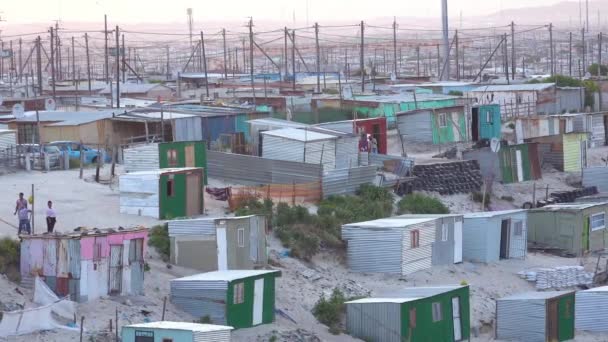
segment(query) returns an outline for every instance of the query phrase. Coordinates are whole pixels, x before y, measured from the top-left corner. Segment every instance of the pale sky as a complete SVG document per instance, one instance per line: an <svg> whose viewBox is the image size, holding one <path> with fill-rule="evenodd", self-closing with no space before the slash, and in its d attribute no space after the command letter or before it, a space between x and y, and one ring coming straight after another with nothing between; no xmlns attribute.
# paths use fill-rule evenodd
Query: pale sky
<svg viewBox="0 0 608 342"><path fill-rule="evenodd" d="M225 21L243 20L251 15L254 19L291 22L295 8L296 21L305 21L307 6L309 22L337 20L363 20L381 17L435 17L440 15L440 0L168 0L0 0L0 15L7 23L48 22L58 19L65 21L102 22L104 12L114 21L127 23L150 22L185 22L187 7L193 8L195 22L200 21ZM461 10L464 17L498 12L503 9L548 5L556 3L564 0L449 0L449 8L450 16L458 16Z"/></svg>

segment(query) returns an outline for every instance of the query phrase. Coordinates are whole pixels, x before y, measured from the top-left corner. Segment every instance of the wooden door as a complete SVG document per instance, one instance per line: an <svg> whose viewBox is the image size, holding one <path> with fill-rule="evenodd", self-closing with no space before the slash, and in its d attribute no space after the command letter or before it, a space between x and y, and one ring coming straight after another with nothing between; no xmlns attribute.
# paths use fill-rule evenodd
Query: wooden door
<svg viewBox="0 0 608 342"><path fill-rule="evenodd" d="M187 196L186 200L187 202L186 206L187 210L186 212L187 216L195 216L201 214L201 181L200 174L196 173L192 173L187 175L186 180Z"/></svg>
<svg viewBox="0 0 608 342"><path fill-rule="evenodd" d="M459 297L453 297L452 300L452 313L453 325L454 341L458 341L462 340L462 327Z"/></svg>
<svg viewBox="0 0 608 342"><path fill-rule="evenodd" d="M582 231L581 243L582 247L582 252L587 252L589 251L590 243L589 238L590 240L590 219L591 218L588 217L584 218L584 223Z"/></svg>
<svg viewBox="0 0 608 342"><path fill-rule="evenodd" d="M511 224L510 219L505 219L507 220L502 220L501 228L500 249L500 253L499 257L502 259L505 259L509 257L509 246L510 230L510 226Z"/></svg>
<svg viewBox="0 0 608 342"><path fill-rule="evenodd" d="M558 324L559 320L558 311L558 299L548 300L547 317L546 316L547 335L547 341L551 342L555 342L559 341L559 329Z"/></svg>
<svg viewBox="0 0 608 342"><path fill-rule="evenodd" d="M195 150L194 145L187 145L189 146L185 146L185 167L195 167Z"/></svg>
<svg viewBox="0 0 608 342"><path fill-rule="evenodd" d="M123 255L123 245L110 245L110 254L109 277L109 290L108 288L110 294L120 294L122 287L122 277L123 261L122 263Z"/></svg>

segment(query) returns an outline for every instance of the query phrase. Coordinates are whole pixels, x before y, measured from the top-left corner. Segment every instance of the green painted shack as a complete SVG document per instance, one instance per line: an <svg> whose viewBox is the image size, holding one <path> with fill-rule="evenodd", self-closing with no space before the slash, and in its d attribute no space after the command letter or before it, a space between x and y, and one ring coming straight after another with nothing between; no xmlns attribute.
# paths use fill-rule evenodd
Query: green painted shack
<svg viewBox="0 0 608 342"><path fill-rule="evenodd" d="M197 216L204 213L204 201L203 168L172 168L149 171L140 171L121 175L119 180L120 200L120 213L154 217L158 219L167 219Z"/></svg>
<svg viewBox="0 0 608 342"><path fill-rule="evenodd" d="M503 144L498 153L502 183L513 183L541 179L542 177L542 173L538 149L538 144L534 143L529 143L525 144L509 145Z"/></svg>
<svg viewBox="0 0 608 342"><path fill-rule="evenodd" d="M446 107L430 109L420 109L397 113L397 128L399 133L405 142L424 143L441 144L468 141L468 135L466 115L464 106L455 106L451 107Z"/></svg>
<svg viewBox="0 0 608 342"><path fill-rule="evenodd" d="M608 235L606 227L605 217L608 211L608 202L595 203L556 204L530 210L528 214L528 241L543 246L563 249L564 251L574 255L580 256L590 251L599 251L608 247Z"/></svg>
<svg viewBox="0 0 608 342"><path fill-rule="evenodd" d="M230 270L203 273L182 278L171 280L171 301L178 307L196 317L204 317L208 316L213 323L227 325L237 328L246 328L274 322L275 316L275 300L276 278L280 276L282 272L275 270Z"/></svg>
<svg viewBox="0 0 608 342"><path fill-rule="evenodd" d="M541 160L541 165L549 164L553 166L556 170L566 172L581 172L582 167L586 167L587 161L587 144L589 133L566 133L556 135L537 137L524 140L527 142L535 142L539 144L538 148Z"/></svg>
<svg viewBox="0 0 608 342"><path fill-rule="evenodd" d="M548 292L530 292L513 295L496 300L496 338L500 340L511 340L531 342L552 342L572 340L575 335L575 291L550 291Z"/></svg>
<svg viewBox="0 0 608 342"><path fill-rule="evenodd" d="M203 168L205 176L204 180L204 184L207 185L207 172L206 141L180 141L178 142L171 142L161 143L158 145L159 161L159 168L163 169L168 168L193 167Z"/></svg>
<svg viewBox="0 0 608 342"><path fill-rule="evenodd" d="M121 332L122 342L195 342L202 341L225 342L230 342L232 327L217 325L181 322L160 321L153 322L134 324L123 326Z"/></svg>
<svg viewBox="0 0 608 342"><path fill-rule="evenodd" d="M346 326L348 334L355 337L366 341L381 342L397 342L408 341L412 342L425 341L461 341L470 339L470 319L469 286L456 286L424 287L405 288L397 294L380 298L367 298L346 302L347 313Z"/></svg>
<svg viewBox="0 0 608 342"><path fill-rule="evenodd" d="M481 140L485 139L489 140L493 138L500 139L501 135L501 119L500 104L488 104L486 105L482 105L474 106L471 110L471 140L475 142Z"/></svg>

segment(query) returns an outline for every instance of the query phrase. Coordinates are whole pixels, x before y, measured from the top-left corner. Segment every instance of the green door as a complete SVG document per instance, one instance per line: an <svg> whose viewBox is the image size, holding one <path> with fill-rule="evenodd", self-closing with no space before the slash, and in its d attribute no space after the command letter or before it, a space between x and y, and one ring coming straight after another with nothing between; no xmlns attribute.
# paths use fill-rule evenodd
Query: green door
<svg viewBox="0 0 608 342"><path fill-rule="evenodd" d="M558 340L563 341L570 340L574 338L574 324L575 315L574 308L574 294L568 295L559 298L559 312L558 317L559 321L558 328Z"/></svg>
<svg viewBox="0 0 608 342"><path fill-rule="evenodd" d="M584 224L582 234L582 242L581 240L582 248L582 252L586 252L589 251L589 217L585 217L584 222Z"/></svg>

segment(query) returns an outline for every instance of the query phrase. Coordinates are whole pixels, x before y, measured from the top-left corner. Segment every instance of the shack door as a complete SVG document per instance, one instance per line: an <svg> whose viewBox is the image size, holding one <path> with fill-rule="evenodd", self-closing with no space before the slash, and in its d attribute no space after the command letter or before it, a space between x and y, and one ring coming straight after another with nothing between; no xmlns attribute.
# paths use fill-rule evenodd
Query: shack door
<svg viewBox="0 0 608 342"><path fill-rule="evenodd" d="M262 323L263 312L264 290L264 278L260 279L256 279L254 285L254 289L253 312L253 319L252 323L254 326Z"/></svg>
<svg viewBox="0 0 608 342"><path fill-rule="evenodd" d="M463 253L462 246L462 229L463 231L462 226L463 222L460 218L456 218L457 221L455 221L454 226L454 263L460 263L463 261L462 258Z"/></svg>
<svg viewBox="0 0 608 342"><path fill-rule="evenodd" d="M186 204L187 213L186 211L187 216L195 216L201 214L201 181L199 173L192 173L187 175L186 181L187 195L187 206Z"/></svg>
<svg viewBox="0 0 608 342"><path fill-rule="evenodd" d="M505 259L509 257L508 250L509 252L509 248L510 226L510 219L504 219L506 220L502 220L501 227L500 251L500 257L501 259Z"/></svg>
<svg viewBox="0 0 608 342"><path fill-rule="evenodd" d="M546 319L547 335L547 341L552 342L559 342L559 329L558 324L559 320L558 311L558 299L553 299L548 301L547 315Z"/></svg>
<svg viewBox="0 0 608 342"><path fill-rule="evenodd" d="M378 153L382 153L380 152L385 150L383 150L381 135L380 124L373 124L372 129L372 134L375 139L376 139L377 143L377 147Z"/></svg>
<svg viewBox="0 0 608 342"><path fill-rule="evenodd" d="M588 252L590 244L589 240L590 234L589 230L590 224L589 222L591 218L587 217L584 220L584 225L583 225L581 242L582 248L582 252Z"/></svg>
<svg viewBox="0 0 608 342"><path fill-rule="evenodd" d="M185 167L194 167L195 165L195 152L194 145L187 145L189 146L185 146Z"/></svg>
<svg viewBox="0 0 608 342"><path fill-rule="evenodd" d="M454 332L454 341L458 341L462 340L462 326L461 319L460 304L459 297L453 297L452 300L452 309Z"/></svg>
<svg viewBox="0 0 608 342"><path fill-rule="evenodd" d="M216 232L216 238L218 258L218 271L228 270L227 247L227 236L226 225L222 226L218 226Z"/></svg>
<svg viewBox="0 0 608 342"><path fill-rule="evenodd" d="M604 133L604 145L608 145L608 115L604 115L603 117Z"/></svg>
<svg viewBox="0 0 608 342"><path fill-rule="evenodd" d="M122 271L123 265L122 260L123 256L123 245L110 245L110 254L109 277L109 294L121 294L122 276Z"/></svg>
<svg viewBox="0 0 608 342"><path fill-rule="evenodd" d="M479 118L479 108L477 107L472 109L471 131L472 141L474 141L475 142L479 140L479 133L480 129Z"/></svg>

